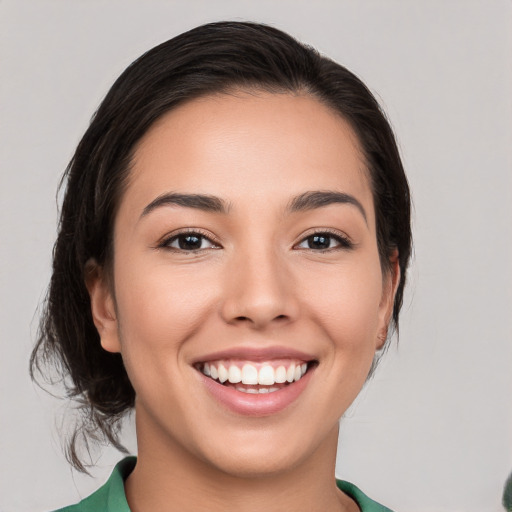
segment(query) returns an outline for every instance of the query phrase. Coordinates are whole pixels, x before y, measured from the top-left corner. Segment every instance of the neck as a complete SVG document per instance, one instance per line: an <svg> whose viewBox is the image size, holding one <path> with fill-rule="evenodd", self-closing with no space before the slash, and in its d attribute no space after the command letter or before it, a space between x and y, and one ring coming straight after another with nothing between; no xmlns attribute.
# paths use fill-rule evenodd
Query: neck
<svg viewBox="0 0 512 512"><path fill-rule="evenodd" d="M138 459L136 467L126 482L126 496L132 512L190 512L200 510L215 512L234 510L238 512L269 512L286 510L303 511L321 510L353 512L359 510L356 504L347 496L337 489L334 474L338 430L336 426L325 442L311 455L285 471L278 471L261 474L246 474L242 476L222 470L189 452L180 444L168 439L163 444L155 441L159 438L152 433L138 430Z"/></svg>

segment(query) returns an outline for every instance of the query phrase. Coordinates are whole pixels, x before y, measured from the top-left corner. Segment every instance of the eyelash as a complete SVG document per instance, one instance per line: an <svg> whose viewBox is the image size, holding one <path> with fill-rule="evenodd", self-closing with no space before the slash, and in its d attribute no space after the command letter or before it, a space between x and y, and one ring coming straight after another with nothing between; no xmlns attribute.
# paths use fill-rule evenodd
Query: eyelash
<svg viewBox="0 0 512 512"><path fill-rule="evenodd" d="M326 229L318 229L309 234L301 239L299 243L294 246L295 247L301 244L305 243L310 239L314 237L323 237L333 239L339 244L335 247L329 247L321 249L316 250L309 247L304 247L303 249L312 251L318 253L322 253L339 250L349 250L354 248L354 243L346 236L337 231Z"/></svg>
<svg viewBox="0 0 512 512"><path fill-rule="evenodd" d="M214 239L210 233L206 233L199 229L187 229L164 239L158 244L158 248L165 249L172 251L186 253L198 253L206 250L217 249L221 248L220 244ZM301 249L308 250L319 253L322 253L339 250L348 250L353 249L354 245L352 241L347 237L338 232L333 231L326 229L320 229L309 234L301 239L298 244L294 244L294 249ZM200 247L196 249L185 249L178 247L172 247L171 244L177 241L182 237L195 237L201 241L207 240L213 246L205 248ZM314 237L321 237L335 240L338 244L337 246L318 249L314 249L310 247L299 248L301 244L306 243Z"/></svg>
<svg viewBox="0 0 512 512"><path fill-rule="evenodd" d="M193 228L195 229L185 229L181 232L175 233L171 236L167 237L158 244L158 248L165 249L172 251L186 253L196 253L208 250L220 248L220 244L217 243L212 235L199 229ZM181 238L179 237L195 237L202 241L206 240L211 243L212 247L204 248L199 247L198 249L184 249L177 247L172 247L171 244Z"/></svg>

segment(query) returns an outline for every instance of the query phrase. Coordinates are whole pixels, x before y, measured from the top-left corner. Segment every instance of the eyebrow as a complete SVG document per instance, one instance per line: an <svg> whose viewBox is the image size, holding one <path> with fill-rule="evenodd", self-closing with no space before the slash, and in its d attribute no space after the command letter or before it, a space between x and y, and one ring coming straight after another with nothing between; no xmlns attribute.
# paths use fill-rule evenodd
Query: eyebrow
<svg viewBox="0 0 512 512"><path fill-rule="evenodd" d="M325 207L334 204L349 204L355 206L360 212L364 218L364 219L367 224L367 214L362 204L353 196L345 193L334 191L310 191L299 195L291 200L288 206L287 210L291 212L297 212L310 210Z"/></svg>
<svg viewBox="0 0 512 512"><path fill-rule="evenodd" d="M142 218L154 210L163 206L179 206L196 209L208 212L221 213L227 213L229 209L229 205L223 200L215 196L199 194L163 193L145 207L141 215Z"/></svg>
<svg viewBox="0 0 512 512"><path fill-rule="evenodd" d="M178 206L196 209L207 212L227 214L230 209L230 205L224 200L216 196L200 194L164 193L155 199L145 207L141 215L141 218L147 215L159 207L168 206ZM353 196L345 193L334 191L308 191L293 198L289 203L286 209L288 212L292 213L316 209L328 206L332 204L349 204L354 206L360 211L367 224L367 217L365 209L359 201Z"/></svg>

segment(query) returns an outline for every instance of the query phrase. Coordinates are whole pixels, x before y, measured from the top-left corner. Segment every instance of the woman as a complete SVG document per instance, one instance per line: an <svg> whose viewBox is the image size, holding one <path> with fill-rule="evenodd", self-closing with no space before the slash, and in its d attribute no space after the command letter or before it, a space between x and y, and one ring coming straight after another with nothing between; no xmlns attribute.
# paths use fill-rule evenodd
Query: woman
<svg viewBox="0 0 512 512"><path fill-rule="evenodd" d="M75 445L84 431L89 436L103 435L118 448L119 421L134 407L139 457L122 460L104 487L68 511L223 510L298 510L387 511L350 483L334 480L338 422L365 382L399 317L411 244L409 190L392 132L374 97L352 73L274 28L256 24L227 22L204 25L160 45L139 58L118 79L96 113L69 166L51 282L40 338L32 358L33 368L54 357L70 383L70 393L83 402L84 423L69 445L69 457L77 469L84 469Z"/></svg>

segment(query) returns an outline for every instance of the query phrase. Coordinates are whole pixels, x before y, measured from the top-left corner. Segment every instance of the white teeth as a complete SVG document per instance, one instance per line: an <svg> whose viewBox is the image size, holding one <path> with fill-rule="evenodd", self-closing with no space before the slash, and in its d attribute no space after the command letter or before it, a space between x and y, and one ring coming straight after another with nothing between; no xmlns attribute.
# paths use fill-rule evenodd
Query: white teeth
<svg viewBox="0 0 512 512"><path fill-rule="evenodd" d="M259 370L258 379L258 383L262 385L273 385L275 382L274 370L271 366L267 365L265 365Z"/></svg>
<svg viewBox="0 0 512 512"><path fill-rule="evenodd" d="M294 381L295 373L295 364L291 364L287 371L286 380L290 383Z"/></svg>
<svg viewBox="0 0 512 512"><path fill-rule="evenodd" d="M264 388L257 389L253 388L246 388L242 386L236 386L235 390L242 392L252 394L272 393L279 390L280 389L276 387Z"/></svg>
<svg viewBox="0 0 512 512"><path fill-rule="evenodd" d="M218 368L218 377L221 383L224 383L227 379L228 381L228 370L223 366L225 365L220 364Z"/></svg>
<svg viewBox="0 0 512 512"><path fill-rule="evenodd" d="M240 369L236 366L234 365L229 366L228 377L229 382L234 384L238 383L242 381L242 373Z"/></svg>
<svg viewBox="0 0 512 512"><path fill-rule="evenodd" d="M235 364L223 363L219 362L213 363L203 363L202 370L203 374L223 383L227 381L232 384L236 384L240 383L248 385L272 386L276 384L290 383L300 380L307 371L308 367L308 363L297 364L292 362L287 368L284 364L275 368L269 363L263 363L259 370L255 365L247 363L241 368ZM280 390L279 386L271 388L261 388L255 391L265 393ZM249 393L254 393L253 389L240 386L240 390Z"/></svg>
<svg viewBox="0 0 512 512"><path fill-rule="evenodd" d="M252 385L258 384L258 373L257 368L249 364L245 364L242 369L242 382L243 384Z"/></svg>
<svg viewBox="0 0 512 512"><path fill-rule="evenodd" d="M275 374L275 382L278 383L282 383L286 382L286 378L287 374L286 369L284 366L280 366L276 369Z"/></svg>

